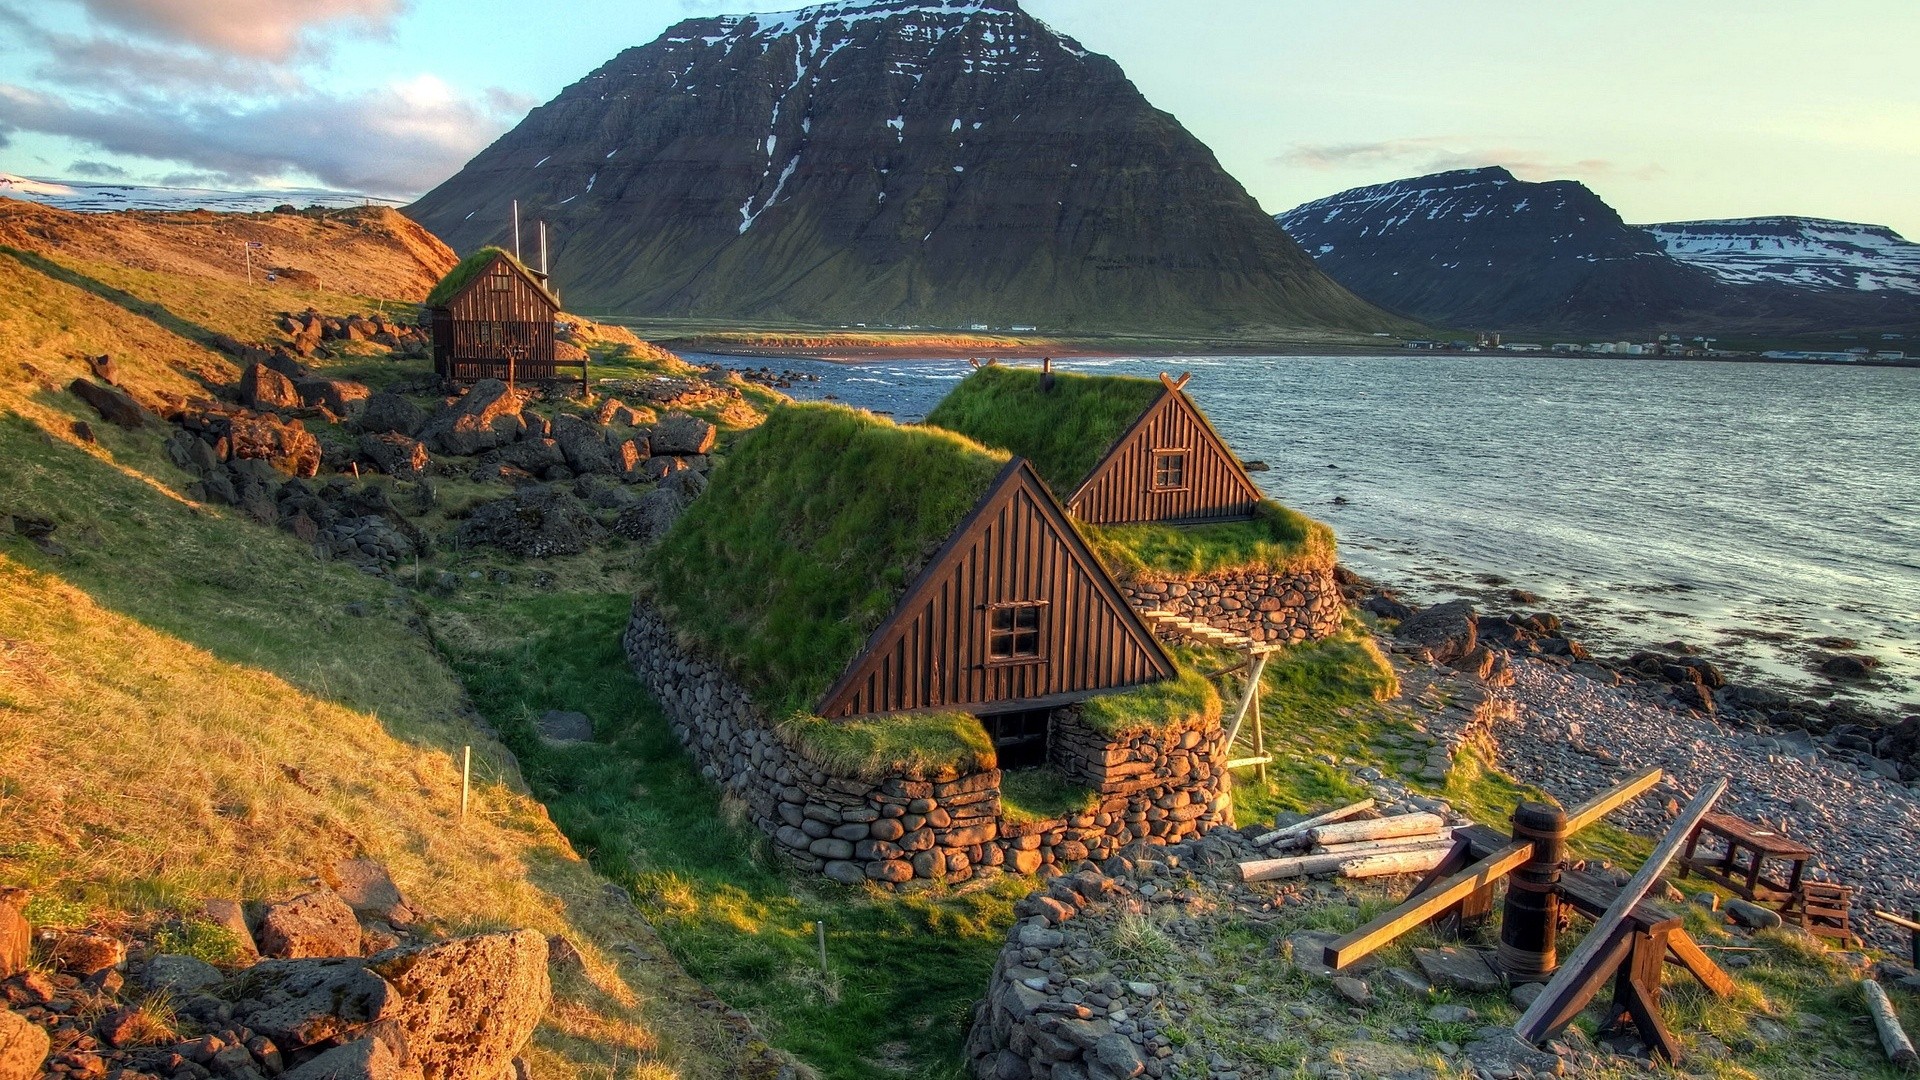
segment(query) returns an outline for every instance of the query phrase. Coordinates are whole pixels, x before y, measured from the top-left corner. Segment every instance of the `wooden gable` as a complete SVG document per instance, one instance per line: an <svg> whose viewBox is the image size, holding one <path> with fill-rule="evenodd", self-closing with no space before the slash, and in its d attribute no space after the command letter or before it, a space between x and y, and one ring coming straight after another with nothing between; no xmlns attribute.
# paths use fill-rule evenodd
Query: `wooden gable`
<svg viewBox="0 0 1920 1080"><path fill-rule="evenodd" d="M530 272L503 254L496 254L486 267L471 277L443 305L455 319L494 322L533 322L551 320L560 307L556 299Z"/></svg>
<svg viewBox="0 0 1920 1080"><path fill-rule="evenodd" d="M1263 494L1202 412L1182 391L1188 375L1175 382L1162 375L1166 390L1119 439L1086 479L1064 500L1070 512L1090 525L1146 522L1190 523L1250 518Z"/></svg>
<svg viewBox="0 0 1920 1080"><path fill-rule="evenodd" d="M1175 676L1174 665L1119 592L1028 462L1017 457L1002 471L979 504L957 528L821 703L818 713L828 719L936 708L978 712L1047 707ZM994 658L990 639L997 610L1003 618L1038 608L1037 655Z"/></svg>

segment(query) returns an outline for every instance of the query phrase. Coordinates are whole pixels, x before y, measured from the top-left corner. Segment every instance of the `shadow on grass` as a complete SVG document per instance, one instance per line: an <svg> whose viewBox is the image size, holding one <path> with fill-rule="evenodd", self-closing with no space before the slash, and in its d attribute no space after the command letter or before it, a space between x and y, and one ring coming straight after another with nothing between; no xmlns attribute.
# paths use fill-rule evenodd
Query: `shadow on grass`
<svg viewBox="0 0 1920 1080"><path fill-rule="evenodd" d="M578 594L529 599L459 615L519 625L526 635L519 645L467 653L443 638L440 645L481 711L501 729L535 792L560 826L601 873L627 886L656 929L688 971L752 1017L773 1042L833 1078L960 1077L961 1048L973 1001L982 993L1011 917L1010 902L1031 886L1016 879L968 891L906 897L787 877L778 870L759 831L692 764L628 668L619 643L630 605L627 596ZM575 747L551 748L538 739L533 720L547 709L578 710L594 719L598 742ZM822 973L812 924L827 921L828 971Z"/></svg>
<svg viewBox="0 0 1920 1080"><path fill-rule="evenodd" d="M174 334L203 345L210 345L218 335L210 329L175 315L163 305L146 300L71 269L36 253L0 245L0 254L5 254L23 265L48 277L92 294L149 321Z"/></svg>

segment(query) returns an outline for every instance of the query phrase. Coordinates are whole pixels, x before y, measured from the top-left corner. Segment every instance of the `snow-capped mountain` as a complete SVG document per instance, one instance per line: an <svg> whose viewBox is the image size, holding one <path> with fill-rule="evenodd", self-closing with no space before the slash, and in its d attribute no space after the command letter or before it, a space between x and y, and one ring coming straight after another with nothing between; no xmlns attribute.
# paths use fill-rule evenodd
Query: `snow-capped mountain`
<svg viewBox="0 0 1920 1080"><path fill-rule="evenodd" d="M107 212L124 210L177 211L200 209L228 212L264 212L286 203L303 208L311 206L338 208L365 205L399 206L399 201L357 194L319 189L283 189L242 191L116 184L31 178L0 172L0 197L14 198L78 212Z"/></svg>
<svg viewBox="0 0 1920 1080"><path fill-rule="evenodd" d="M546 104L406 211L462 251L503 240L515 198L525 219L551 223L555 280L582 310L824 324L1086 328L1117 326L1339 325L1370 329L1393 321L1329 281L1188 131L1147 103L1112 60L1090 52L1005 0L851 0L782 13L686 19L646 46L627 49Z"/></svg>
<svg viewBox="0 0 1920 1080"><path fill-rule="evenodd" d="M1920 244L1908 241L1888 227L1805 217L1772 217L1667 223L1643 226L1669 255L1737 285L1768 283L1805 289L1871 292L1882 290L1920 293Z"/></svg>
<svg viewBox="0 0 1920 1080"><path fill-rule="evenodd" d="M1920 289L1911 288L1920 249L1877 227L1794 219L1631 226L1593 191L1575 181L1523 182L1503 168L1489 167L1436 174L1349 190L1284 212L1276 218L1334 279L1373 303L1420 319L1454 327L1600 334L1698 329L1796 332L1827 329L1906 328L1920 324Z"/></svg>

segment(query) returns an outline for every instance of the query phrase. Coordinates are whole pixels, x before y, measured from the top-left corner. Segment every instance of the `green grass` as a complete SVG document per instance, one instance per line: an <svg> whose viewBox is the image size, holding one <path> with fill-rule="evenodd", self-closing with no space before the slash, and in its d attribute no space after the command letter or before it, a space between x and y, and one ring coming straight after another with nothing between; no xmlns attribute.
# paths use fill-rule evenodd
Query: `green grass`
<svg viewBox="0 0 1920 1080"><path fill-rule="evenodd" d="M626 596L571 594L500 603L474 598L451 601L434 619L452 617L500 629L501 648L470 650L439 636L480 710L502 728L527 777L558 823L601 872L630 888L649 920L687 969L753 1018L773 1040L831 1078L956 1077L970 1005L983 989L1011 918L1011 905L1031 884L1011 877L987 888L899 895L787 876L775 862L761 833L694 768L627 666L618 641L629 611ZM549 708L578 709L595 719L600 744L559 750L546 747L533 735L532 718ZM827 922L830 972L821 976L812 925L817 918Z"/></svg>
<svg viewBox="0 0 1920 1080"><path fill-rule="evenodd" d="M1058 497L1065 498L1082 482L1124 432L1166 391L1160 381L1128 376L1098 376L1055 372L1051 391L1040 390L1041 372L1036 369L994 365L980 368L954 388L926 418L926 424L959 432L980 442L1027 458Z"/></svg>
<svg viewBox="0 0 1920 1080"><path fill-rule="evenodd" d="M1081 719L1096 731L1116 739L1148 730L1163 731L1187 726L1198 721L1218 721L1223 709L1220 693L1192 664L1179 662L1176 657L1177 677L1119 692L1092 697L1081 705Z"/></svg>
<svg viewBox="0 0 1920 1080"><path fill-rule="evenodd" d="M1282 573L1331 568L1338 554L1332 528L1268 498L1258 503L1252 520L1181 526L1157 522L1119 525L1081 525L1091 547L1107 566L1122 574L1156 573L1183 576L1200 576L1227 571L1260 570Z"/></svg>
<svg viewBox="0 0 1920 1080"><path fill-rule="evenodd" d="M1053 820L1073 815L1091 812L1099 803L1098 793L1092 789L1067 780L1051 768L1007 770L1002 773L1000 791L1003 817L1012 822L1025 823Z"/></svg>
<svg viewBox="0 0 1920 1080"><path fill-rule="evenodd" d="M838 773L877 781L895 773L924 778L956 775L994 767L996 759L992 744L980 722L968 713L943 712L919 714L892 714L832 721L807 713L791 713L781 728L795 736L808 758Z"/></svg>
<svg viewBox="0 0 1920 1080"><path fill-rule="evenodd" d="M932 555L979 500L1007 460L948 432L899 426L870 414L834 405L796 405L774 410L762 425L741 438L713 475L711 487L677 523L650 559L655 599L678 631L726 664L771 717L811 712L829 685L844 671Z"/></svg>

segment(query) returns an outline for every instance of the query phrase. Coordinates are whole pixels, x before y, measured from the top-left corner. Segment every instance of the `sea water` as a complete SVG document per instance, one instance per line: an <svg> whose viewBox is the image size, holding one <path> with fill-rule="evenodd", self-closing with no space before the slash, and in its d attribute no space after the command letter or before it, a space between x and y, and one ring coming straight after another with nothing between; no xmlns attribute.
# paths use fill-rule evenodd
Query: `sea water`
<svg viewBox="0 0 1920 1080"><path fill-rule="evenodd" d="M1424 601L1467 595L1491 610L1550 610L1565 618L1577 637L1616 652L1678 640L1699 648L1741 674L1825 694L1834 685L1810 671L1823 653L1814 638L1850 638L1883 662L1883 679L1851 693L1875 705L1920 711L1920 583L1920 369L1615 359L1474 356L1186 357L1064 360L1059 369L1143 375L1192 371L1188 390L1241 457L1271 466L1253 476L1271 495L1334 526L1347 565ZM790 369L819 377L789 390L798 399L832 398L916 422L970 369L965 360L850 363L693 356L727 366ZM1510 600L1513 587L1539 594L1538 605Z"/></svg>

